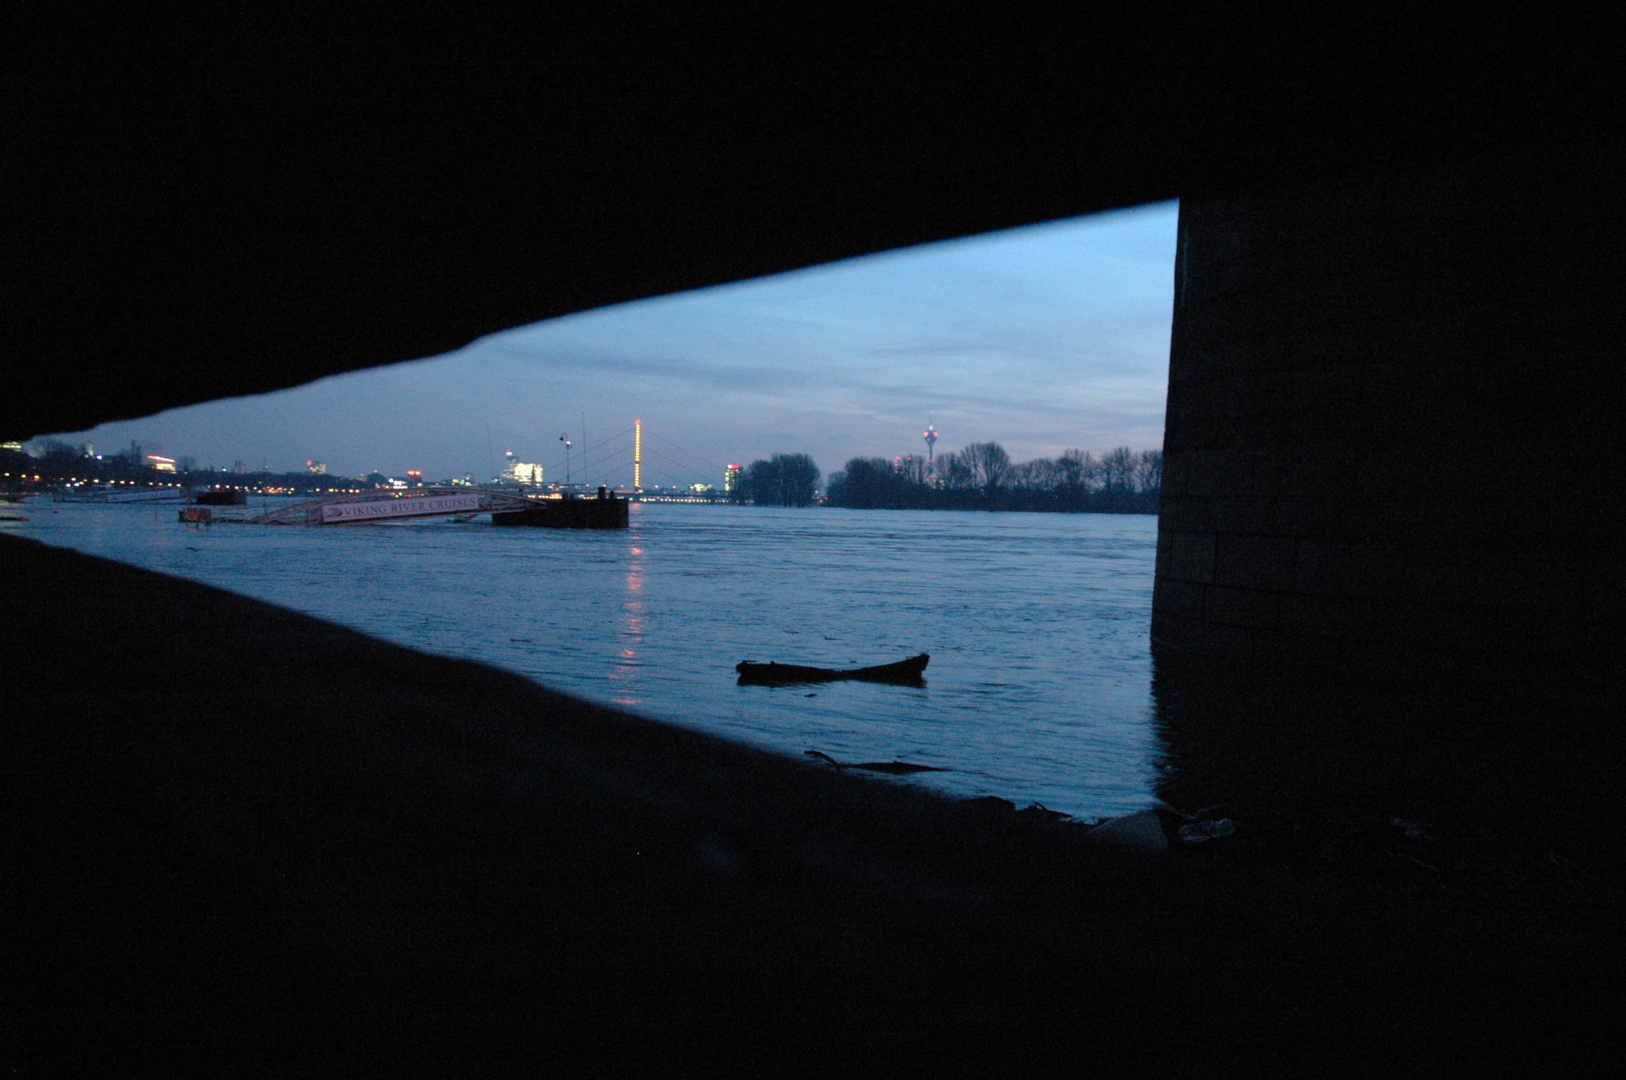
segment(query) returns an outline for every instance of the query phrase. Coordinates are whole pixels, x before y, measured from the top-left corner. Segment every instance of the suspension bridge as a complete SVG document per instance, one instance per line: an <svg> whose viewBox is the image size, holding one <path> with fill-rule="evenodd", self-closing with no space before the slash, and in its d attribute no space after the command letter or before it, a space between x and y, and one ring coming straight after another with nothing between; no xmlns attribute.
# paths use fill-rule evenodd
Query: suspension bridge
<svg viewBox="0 0 1626 1080"><path fill-rule="evenodd" d="M181 511L180 520L194 524L235 522L249 524L323 526L492 515L492 524L576 528L622 528L628 524L627 503L646 498L670 498L661 491L689 492L698 467L719 475L723 468L657 435L652 438L661 446L647 445L641 420L631 427L572 456L570 442L565 437L564 482L545 485L464 486L434 485L329 494L242 517L224 517L208 506L190 506ZM595 492L591 484L573 482L573 473L588 479L596 474L605 478ZM610 483L610 477L630 473L631 486ZM654 480L666 482L644 487L645 469Z"/></svg>
<svg viewBox="0 0 1626 1080"><path fill-rule="evenodd" d="M637 498L652 490L687 490L693 487L697 475L707 477L712 485L718 483L724 475L725 467L646 429L641 421L634 421L633 426L573 452L573 444L563 435L558 441L566 445L563 456L552 455L552 460L543 462L552 475L557 477L562 470L567 485L582 480L588 487L604 485Z"/></svg>

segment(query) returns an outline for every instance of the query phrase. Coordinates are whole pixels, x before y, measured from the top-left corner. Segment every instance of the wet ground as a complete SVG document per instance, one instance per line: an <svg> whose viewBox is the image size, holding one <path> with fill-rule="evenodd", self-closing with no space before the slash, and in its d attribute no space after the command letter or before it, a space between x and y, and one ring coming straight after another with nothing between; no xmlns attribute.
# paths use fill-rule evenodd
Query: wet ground
<svg viewBox="0 0 1626 1080"><path fill-rule="evenodd" d="M1286 672L1237 671L1166 654L1156 657L1154 683L1159 729L1170 752L1161 764L1158 791L1167 808L1207 819L1223 816L1238 823L1234 836L1205 847L1243 864L1276 865L1406 883L1407 888L1467 892L1536 892L1583 902L1619 899L1621 859L1618 841L1620 729L1614 709L1603 703L1558 702L1442 680L1400 687Z"/></svg>
<svg viewBox="0 0 1626 1080"><path fill-rule="evenodd" d="M418 653L202 586L0 536L0 645L12 663L5 703L4 1054L19 1073L116 1071L137 1059L172 1071L430 1073L624 1066L826 1073L836 1068L1003 1071L1132 1069L1143 1074L1603 1071L1619 1060L1612 1005L1622 974L1613 774L1619 740L1598 715L1526 704L1487 718L1459 692L1404 696L1229 672L1222 681L1158 662L1158 711L1170 749L1160 790L1170 808L1236 824L1235 835L1152 859L1100 849L1076 826L948 800L585 705L493 668Z"/></svg>

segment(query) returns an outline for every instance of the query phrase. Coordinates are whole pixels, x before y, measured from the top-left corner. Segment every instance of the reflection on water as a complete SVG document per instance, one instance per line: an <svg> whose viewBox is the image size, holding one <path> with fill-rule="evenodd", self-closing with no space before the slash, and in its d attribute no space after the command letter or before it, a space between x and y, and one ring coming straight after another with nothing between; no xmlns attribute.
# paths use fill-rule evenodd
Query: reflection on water
<svg viewBox="0 0 1626 1080"><path fill-rule="evenodd" d="M560 690L801 757L810 748L847 761L901 760L951 769L906 780L956 795L991 794L1089 816L1115 815L1147 806L1160 748L1153 728L1148 637L1156 523L1145 516L940 513L635 504L625 533L492 528L483 524L311 529L226 526L191 531L148 509L43 504L23 528L36 538L198 580L311 613L405 645L508 667ZM738 685L734 665L745 659L855 668L923 653L933 656L922 688L853 683L777 688Z"/></svg>
<svg viewBox="0 0 1626 1080"><path fill-rule="evenodd" d="M644 627L644 588L643 549L630 545L626 576L625 625L622 631L622 646L618 654L619 662L611 669L609 677L612 682L627 685L629 689L610 698L611 703L632 709L643 702L630 688L634 682L639 647L642 643Z"/></svg>

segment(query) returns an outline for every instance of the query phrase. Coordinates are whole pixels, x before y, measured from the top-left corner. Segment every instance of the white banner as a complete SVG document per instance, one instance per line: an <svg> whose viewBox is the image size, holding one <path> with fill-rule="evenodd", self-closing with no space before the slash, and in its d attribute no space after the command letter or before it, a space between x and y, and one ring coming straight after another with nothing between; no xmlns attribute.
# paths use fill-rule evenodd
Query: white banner
<svg viewBox="0 0 1626 1080"><path fill-rule="evenodd" d="M476 512L480 510L478 493L392 498L324 505L322 511L322 523L363 521L458 512Z"/></svg>

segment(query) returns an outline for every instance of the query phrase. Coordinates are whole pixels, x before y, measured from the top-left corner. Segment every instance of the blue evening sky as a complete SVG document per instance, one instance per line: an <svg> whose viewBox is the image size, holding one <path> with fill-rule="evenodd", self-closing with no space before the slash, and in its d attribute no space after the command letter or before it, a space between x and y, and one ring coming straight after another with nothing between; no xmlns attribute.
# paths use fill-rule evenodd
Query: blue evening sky
<svg viewBox="0 0 1626 1080"><path fill-rule="evenodd" d="M808 452L827 475L851 457L925 453L920 434L934 413L941 453L975 441L997 440L1019 461L1076 448L1161 447L1166 393L1177 207L1171 202L895 251L749 281L599 309L491 335L451 354L338 376L277 393L206 403L64 436L111 453L135 440L224 469L237 460L282 471L319 459L340 475L422 469L426 479L489 474L491 451L545 464L549 481L564 478L564 432L573 441L572 480L629 484L633 419L645 422L645 485L721 481L721 467L783 452ZM588 446L585 475L580 451L584 416Z"/></svg>

